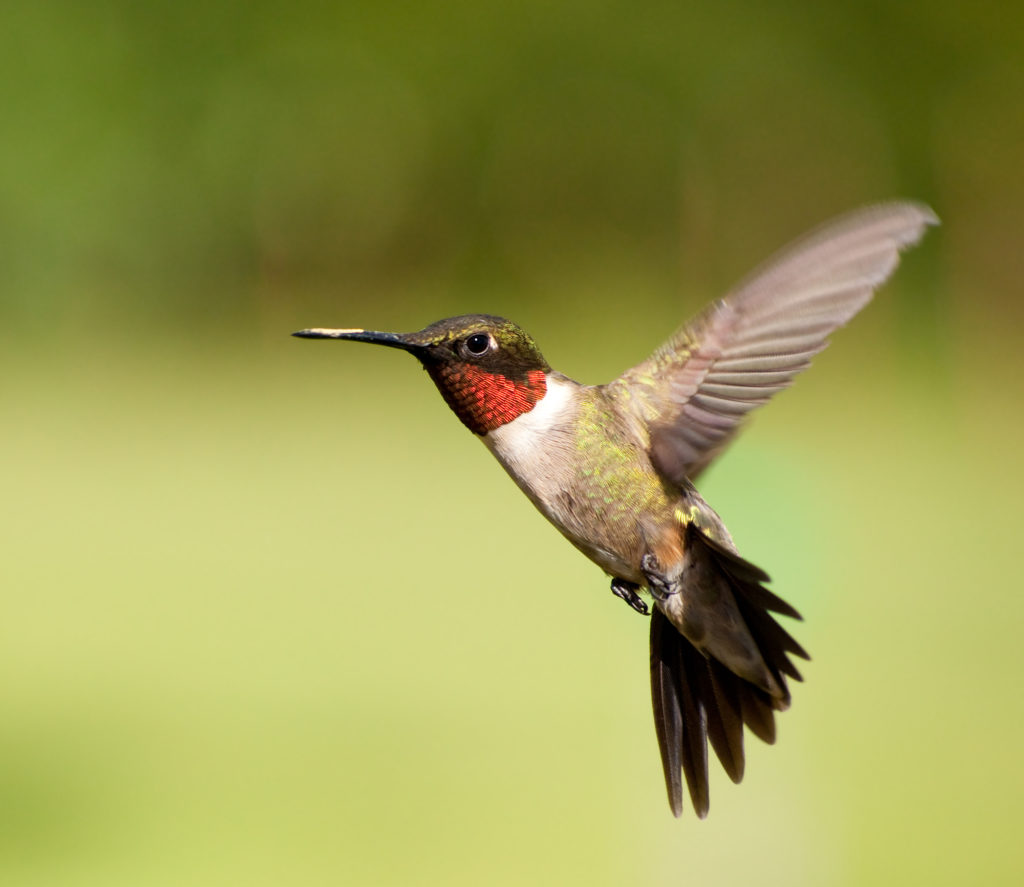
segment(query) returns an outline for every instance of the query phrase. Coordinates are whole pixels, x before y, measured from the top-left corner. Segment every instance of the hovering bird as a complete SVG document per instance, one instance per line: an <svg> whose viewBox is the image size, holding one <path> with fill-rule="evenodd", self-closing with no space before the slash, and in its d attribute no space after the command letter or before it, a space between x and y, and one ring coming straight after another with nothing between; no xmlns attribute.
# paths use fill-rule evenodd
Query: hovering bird
<svg viewBox="0 0 1024 887"><path fill-rule="evenodd" d="M641 614L649 613L642 591L651 597L650 666L655 723L671 810L681 816L684 777L695 812L702 819L709 810L707 740L730 778L739 783L744 773L743 727L767 743L775 742L774 712L787 709L791 700L787 679L802 680L791 658L810 658L771 613L801 619L796 610L765 587L769 575L740 556L723 522L694 486L694 480L736 435L748 413L788 386L827 344L827 337L853 317L897 267L900 251L916 243L937 218L925 205L890 203L865 208L834 220L789 247L680 329L648 359L605 385L585 386L552 369L528 334L508 319L484 314L447 318L414 333L400 334L353 329L305 329L294 336L367 342L404 350L417 357L461 423L481 439L536 507L569 541L611 576L611 591Z"/></svg>

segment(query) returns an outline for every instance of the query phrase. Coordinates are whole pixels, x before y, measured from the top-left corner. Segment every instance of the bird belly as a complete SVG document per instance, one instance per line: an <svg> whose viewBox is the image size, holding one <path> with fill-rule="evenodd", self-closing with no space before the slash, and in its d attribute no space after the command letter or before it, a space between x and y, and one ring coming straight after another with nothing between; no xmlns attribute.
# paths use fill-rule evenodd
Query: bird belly
<svg viewBox="0 0 1024 887"><path fill-rule="evenodd" d="M670 541L678 546L679 529L672 497L647 459L645 450L624 433L614 433L615 416L603 409L598 416L594 404L571 397L573 383L557 381L536 408L483 437L486 445L536 507L579 550L609 574L639 584L646 583L639 564L646 552L663 550Z"/></svg>

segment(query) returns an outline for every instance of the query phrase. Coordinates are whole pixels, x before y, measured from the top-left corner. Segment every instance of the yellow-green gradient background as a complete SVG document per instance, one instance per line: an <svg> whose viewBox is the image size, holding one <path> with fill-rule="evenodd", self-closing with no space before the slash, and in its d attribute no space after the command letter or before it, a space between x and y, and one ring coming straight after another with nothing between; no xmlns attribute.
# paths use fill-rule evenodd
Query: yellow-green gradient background
<svg viewBox="0 0 1024 887"><path fill-rule="evenodd" d="M984 885L1024 883L1024 669L1020 539L1024 234L1024 12L1007 3L620 3L487 0L441 3L44 1L5 5L0 43L0 883L15 886L594 884ZM701 484L743 550L806 617L795 633L813 656L773 749L750 740L748 776L739 789L715 772L710 819L674 821L667 810L649 705L646 622L611 596L605 578L547 525L451 414L413 361L397 352L288 338L295 328L336 325L405 330L466 310L506 314L530 329L553 365L584 381L602 382L643 357L678 324L791 237L845 209L898 195L930 202L944 222L800 382L763 412Z"/></svg>

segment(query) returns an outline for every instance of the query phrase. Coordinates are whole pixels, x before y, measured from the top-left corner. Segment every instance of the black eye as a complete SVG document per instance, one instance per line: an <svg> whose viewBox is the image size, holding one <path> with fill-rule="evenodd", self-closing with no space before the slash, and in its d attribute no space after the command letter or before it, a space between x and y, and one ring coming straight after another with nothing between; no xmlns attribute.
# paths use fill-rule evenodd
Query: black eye
<svg viewBox="0 0 1024 887"><path fill-rule="evenodd" d="M491 343L490 337L487 334L479 333L469 336L466 340L465 345L466 349L470 354L478 356L482 355L489 350Z"/></svg>

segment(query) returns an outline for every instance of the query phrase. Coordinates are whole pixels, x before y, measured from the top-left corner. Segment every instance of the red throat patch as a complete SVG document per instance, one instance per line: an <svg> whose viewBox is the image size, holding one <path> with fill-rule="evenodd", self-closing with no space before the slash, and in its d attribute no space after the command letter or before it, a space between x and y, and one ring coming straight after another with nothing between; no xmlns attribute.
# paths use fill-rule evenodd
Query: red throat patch
<svg viewBox="0 0 1024 887"><path fill-rule="evenodd" d="M546 394L546 375L542 369L531 370L521 379L513 379L499 373L489 372L469 363L443 365L429 368L430 373L449 406L470 430L481 436L512 421L520 415L531 410Z"/></svg>

